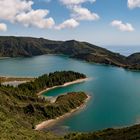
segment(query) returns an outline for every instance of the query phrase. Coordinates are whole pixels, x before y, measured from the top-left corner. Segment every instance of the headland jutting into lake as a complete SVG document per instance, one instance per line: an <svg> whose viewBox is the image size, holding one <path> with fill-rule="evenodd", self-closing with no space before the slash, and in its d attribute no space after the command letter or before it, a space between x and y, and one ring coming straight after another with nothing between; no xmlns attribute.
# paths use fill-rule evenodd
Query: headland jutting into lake
<svg viewBox="0 0 140 140"><path fill-rule="evenodd" d="M17 86L28 82L34 82L35 78L23 77L16 77L2 76L4 77L0 77L0 80L2 84L3 85L7 86L7 85L15 87L19 87ZM64 114L64 115L61 116L56 118L57 119L51 119L43 122L37 125L36 124L35 130L43 130L43 129L48 127L62 119L70 115L74 112L78 110L84 106L86 102L91 98L89 97L91 96L87 95L87 99L85 100L83 104L82 104L78 107L74 109L73 109L69 112ZM60 87L65 87L70 85L84 82L90 79L88 78L84 77L86 78L82 78L81 80L81 78L74 81L64 83L63 85L51 86L53 87L45 88L47 89L40 91L42 92L37 93L37 95L43 97L41 98L45 97L43 95L44 91L45 93L50 90ZM57 101L57 98L56 99Z"/></svg>
<svg viewBox="0 0 140 140"><path fill-rule="evenodd" d="M83 80L87 77L83 74L71 71L66 71L58 72L57 70L57 72L46 74L34 79L34 81L29 82L18 85L17 87L0 85L0 100L1 104L0 111L1 114L0 117L2 121L0 126L4 127L3 128L3 131L11 131L11 124L16 130L12 135L17 137L15 138L17 139L19 133L24 131L28 131L28 133L24 132L24 137L28 135L29 132L31 136L32 133L40 134L37 136L40 136L44 134L43 132L35 132L34 128L36 128L36 130L40 130L41 126L36 124L44 120L48 120L48 122L53 119L53 120L64 117L80 108L89 98L84 92L71 92L64 95L61 95L57 97L55 102L51 103L47 100L38 97L37 93L48 87L50 88L56 86L63 85L67 85L79 82L79 80ZM3 133L0 137L3 138L8 139L11 135L11 133L6 135ZM9 122L8 125L5 125L4 121ZM43 122L43 128L45 127ZM20 139L22 135L19 135ZM5 117L5 121L3 120ZM72 82L74 83L69 83ZM10 117L13 116L12 118Z"/></svg>

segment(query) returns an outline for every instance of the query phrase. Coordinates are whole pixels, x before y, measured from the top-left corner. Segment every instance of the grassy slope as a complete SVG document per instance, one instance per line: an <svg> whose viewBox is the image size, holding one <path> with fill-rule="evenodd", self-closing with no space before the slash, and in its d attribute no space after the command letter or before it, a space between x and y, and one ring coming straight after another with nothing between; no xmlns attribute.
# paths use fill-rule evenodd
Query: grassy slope
<svg viewBox="0 0 140 140"><path fill-rule="evenodd" d="M59 84L63 84L63 82L72 81L80 78L85 77L85 75L77 73L70 71L67 72L65 71L61 72L56 72L44 75L34 80L34 82L30 82L25 84L21 84L20 86L15 88L13 87L0 85L0 139L4 139L8 140L15 139L19 140L20 139L34 139L38 140L55 139L59 139L59 137L56 138L55 136L49 133L38 132L33 130L35 126L36 125L41 122L49 119L53 119L62 115L68 112L84 103L84 101L87 97L85 93L81 92L73 93L69 93L65 95L60 96L57 98L55 103L50 103L50 102L38 97L35 93L39 90L39 91L44 88L46 88L47 85L51 86Z"/></svg>
<svg viewBox="0 0 140 140"><path fill-rule="evenodd" d="M140 140L140 125L135 125L135 126L123 128L121 129L107 129L105 130L92 133L76 133L70 134L65 136L65 140Z"/></svg>
<svg viewBox="0 0 140 140"><path fill-rule="evenodd" d="M40 140L46 137L47 136L45 133L35 132L32 128L33 121L37 119L37 115L35 119L33 116L29 116L20 111L15 107L20 107L24 105L24 106L28 105L28 101L31 105L32 101L30 99L26 100L26 102L23 101L18 99L12 95L9 95L13 93L9 93L8 95L8 92L5 88L5 92L4 89L0 89L0 104L1 102L0 109L0 139L10 140L13 139L40 139ZM40 118L41 120L41 115Z"/></svg>
<svg viewBox="0 0 140 140"><path fill-rule="evenodd" d="M33 131L34 126L40 122L41 122L48 119L55 118L68 112L72 109L73 109L81 105L87 97L84 93L69 93L69 94L58 97L58 98L55 103L52 104L48 102L40 100L34 97L35 98L27 98L26 101L15 97L5 89L6 91L2 89L0 89L0 104L1 102L0 111L0 139L4 139L8 140L15 139L19 140L20 139L29 139L44 140L47 138L55 137L56 136L49 134L51 133L38 132L34 130ZM33 99L37 101L32 101Z"/></svg>
<svg viewBox="0 0 140 140"><path fill-rule="evenodd" d="M14 96L14 92L12 88L2 87L0 89L0 104L1 102L0 109L0 139L5 140L13 140L11 139L20 140L52 140L61 140L59 139L66 140L135 140L135 139L139 140L140 138L140 125L138 125L126 128L120 129L107 129L105 130L92 133L82 133L68 134L67 136L63 137L62 138L50 133L34 131L33 129L36 124L50 118L54 118L63 114L64 113L69 111L82 103L86 97L85 94L81 93L70 93L67 95L63 95L57 98L56 102L54 104L50 104L50 103L39 99L36 97L29 97L25 99ZM45 115L46 113L47 111L47 116Z"/></svg>

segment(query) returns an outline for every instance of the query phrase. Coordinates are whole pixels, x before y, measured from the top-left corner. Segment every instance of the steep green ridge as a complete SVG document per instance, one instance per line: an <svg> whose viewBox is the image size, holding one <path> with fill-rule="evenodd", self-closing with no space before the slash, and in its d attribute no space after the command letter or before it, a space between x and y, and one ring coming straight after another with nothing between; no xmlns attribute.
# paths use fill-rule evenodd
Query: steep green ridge
<svg viewBox="0 0 140 140"><path fill-rule="evenodd" d="M135 53L127 57L128 62L129 60L130 65L128 67L129 69L133 69L140 70L140 53Z"/></svg>
<svg viewBox="0 0 140 140"><path fill-rule="evenodd" d="M83 104L87 96L85 93L81 92L74 92L59 96L56 100L55 103L49 103L51 102L44 100L46 99L39 98L35 92L47 87L49 84L49 87L60 84L60 85L68 81L71 81L85 77L85 75L78 73L70 71L64 71L60 72L56 72L48 74L49 75L46 74L35 79L35 81L20 85L19 87L15 88L11 86L4 86L0 85L0 139L5 140L17 139L18 140L32 140L40 140L59 139L59 137L56 138L55 136L50 133L38 132L32 129L37 125L37 124L45 120L52 119L53 119L62 115L78 107Z"/></svg>
<svg viewBox="0 0 140 140"><path fill-rule="evenodd" d="M2 37L1 35L0 40L0 56L3 57L8 57L27 56L32 56L46 54L62 54L67 55L70 57L71 57L83 60L90 62L100 63L104 64L113 65L126 68L133 69L140 69L140 63L139 59L140 57L140 53L134 54L128 57L123 56L117 53L112 52L108 50L86 42L81 42L73 40L65 41L54 41L41 38L23 37L11 37L13 36L7 37Z"/></svg>
<svg viewBox="0 0 140 140"><path fill-rule="evenodd" d="M64 137L65 140L140 140L140 125L137 125L133 126L120 129L114 129L110 128L105 130L100 131L91 133L77 133L69 134Z"/></svg>

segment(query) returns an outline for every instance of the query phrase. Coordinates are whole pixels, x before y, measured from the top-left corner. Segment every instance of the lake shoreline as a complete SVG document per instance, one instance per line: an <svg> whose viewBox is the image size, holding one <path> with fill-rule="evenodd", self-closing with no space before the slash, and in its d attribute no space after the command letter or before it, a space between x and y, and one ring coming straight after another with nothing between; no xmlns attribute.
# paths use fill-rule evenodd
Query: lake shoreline
<svg viewBox="0 0 140 140"><path fill-rule="evenodd" d="M75 84L81 83L89 80L89 78L81 78L83 79L79 79L71 82L67 82L62 85L55 86L48 88L45 89L40 92L37 93L38 96L40 96L45 92L50 91L48 90L52 90L56 88L64 87Z"/></svg>
<svg viewBox="0 0 140 140"><path fill-rule="evenodd" d="M75 112L83 108L90 99L91 97L91 96L87 94L86 93L87 97L84 101L83 104L82 104L78 107L74 109L73 108L70 112L66 113L63 115L54 119L50 119L46 121L44 121L35 126L35 130L37 131L41 131L54 125L58 122L73 114Z"/></svg>
<svg viewBox="0 0 140 140"><path fill-rule="evenodd" d="M9 85L13 86L18 85L32 81L34 81L35 78L31 77L24 77L10 76L0 76L0 82L1 84L7 86L5 85Z"/></svg>

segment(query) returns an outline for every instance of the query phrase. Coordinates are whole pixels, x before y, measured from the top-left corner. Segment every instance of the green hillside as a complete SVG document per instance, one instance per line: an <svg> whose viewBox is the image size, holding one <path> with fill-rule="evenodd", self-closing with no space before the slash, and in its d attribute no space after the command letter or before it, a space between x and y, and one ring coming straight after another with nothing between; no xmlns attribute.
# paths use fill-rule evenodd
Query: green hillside
<svg viewBox="0 0 140 140"><path fill-rule="evenodd" d="M66 140L140 140L140 125L137 125L133 126L120 129L115 129L111 128L104 130L91 133L77 133L69 134L64 137L65 139Z"/></svg>
<svg viewBox="0 0 140 140"><path fill-rule="evenodd" d="M10 57L27 56L25 57L47 54L62 54L67 55L70 57L71 57L83 60L90 62L105 64L117 66L132 69L140 69L140 62L138 58L140 58L140 53L134 54L128 57L123 56L117 53L112 52L108 50L86 42L81 42L73 40L65 41L54 41L41 38L23 37L2 37L1 35L0 40L0 56L3 57Z"/></svg>
<svg viewBox="0 0 140 140"><path fill-rule="evenodd" d="M19 140L43 140L54 139L55 135L48 133L36 131L34 130L35 126L43 121L51 119L55 119L55 118L65 114L65 113L69 112L73 109L75 109L81 105L83 104L87 97L86 93L80 92L75 92L69 93L65 95L58 96L55 102L54 103L48 102L45 98L41 98L37 96L36 92L41 90L42 89L47 87L51 87L55 85L60 85L68 81L71 81L85 77L85 75L78 73L70 71L67 72L65 71L61 72L56 72L48 74L41 76L32 82L29 82L25 84L20 85L19 87L5 86L0 85L0 139L3 140L14 140L12 139ZM59 80L63 82L60 83ZM58 136L57 139L59 138Z"/></svg>

